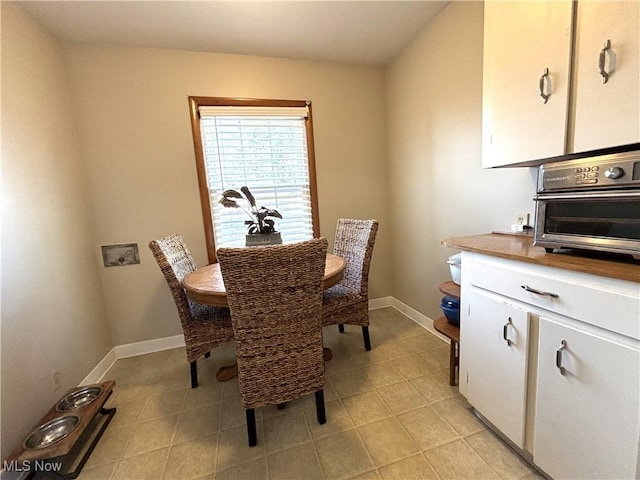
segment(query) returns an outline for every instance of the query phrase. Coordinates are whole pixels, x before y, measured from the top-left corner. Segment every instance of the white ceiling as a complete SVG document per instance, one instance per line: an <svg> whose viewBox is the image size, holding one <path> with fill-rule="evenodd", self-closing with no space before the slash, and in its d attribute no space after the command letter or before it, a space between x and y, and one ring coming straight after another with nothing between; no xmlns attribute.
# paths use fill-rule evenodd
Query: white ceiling
<svg viewBox="0 0 640 480"><path fill-rule="evenodd" d="M57 37L72 41L110 43L123 45L331 61L376 65L386 65L450 2L446 1L234 1L108 1L22 1L21 6Z"/></svg>

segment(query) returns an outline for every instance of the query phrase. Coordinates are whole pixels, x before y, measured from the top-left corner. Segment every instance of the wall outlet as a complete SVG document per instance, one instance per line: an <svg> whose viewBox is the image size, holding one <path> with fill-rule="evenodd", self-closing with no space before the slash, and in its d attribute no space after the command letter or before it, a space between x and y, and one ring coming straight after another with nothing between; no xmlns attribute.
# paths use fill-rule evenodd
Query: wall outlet
<svg viewBox="0 0 640 480"><path fill-rule="evenodd" d="M516 225L520 225L525 226L529 224L529 215L528 213L526 214L516 214L514 224Z"/></svg>
<svg viewBox="0 0 640 480"><path fill-rule="evenodd" d="M52 370L51 374L51 378L53 390L54 392L58 390L60 388L61 384L61 375L59 371L57 370Z"/></svg>

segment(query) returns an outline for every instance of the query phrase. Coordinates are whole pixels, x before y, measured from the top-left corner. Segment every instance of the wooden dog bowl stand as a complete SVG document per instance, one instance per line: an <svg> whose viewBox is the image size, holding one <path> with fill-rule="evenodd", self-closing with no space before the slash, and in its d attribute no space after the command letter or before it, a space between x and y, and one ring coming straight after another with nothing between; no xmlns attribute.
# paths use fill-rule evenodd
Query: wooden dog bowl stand
<svg viewBox="0 0 640 480"><path fill-rule="evenodd" d="M32 431L44 424L56 418L67 415L76 415L80 417L80 421L78 425L70 434L48 447L33 450L24 448L24 442L20 443L7 458L5 464L13 464L25 471L29 470L35 473L34 479L41 477L48 478L75 479L79 475L87 460L103 434L116 411L116 408L104 408L104 405L112 393L116 381L109 381L96 385L102 387L102 392L90 403L77 409L65 412L56 411L57 402L37 424L33 427ZM74 388L66 392L63 398L78 389ZM41 467L33 469L35 465Z"/></svg>

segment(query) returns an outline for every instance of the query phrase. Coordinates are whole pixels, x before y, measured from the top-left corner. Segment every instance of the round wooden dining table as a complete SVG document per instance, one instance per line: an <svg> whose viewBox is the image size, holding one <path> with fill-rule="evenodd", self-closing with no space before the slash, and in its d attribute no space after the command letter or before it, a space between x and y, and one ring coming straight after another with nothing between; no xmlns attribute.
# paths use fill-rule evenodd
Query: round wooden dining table
<svg viewBox="0 0 640 480"><path fill-rule="evenodd" d="M199 303L215 306L228 307L226 292L219 263L214 263L203 267L202 267L187 275L183 279L182 284L188 297L192 300ZM346 263L345 259L336 255L328 253L326 257L325 272L323 279L323 288L326 289L338 283L342 280Z"/></svg>
<svg viewBox="0 0 640 480"><path fill-rule="evenodd" d="M220 267L217 262L198 269L184 277L182 283L188 298L196 302L213 306L228 307L226 292ZM325 272L323 278L323 288L326 289L342 281L347 260L339 256L330 253L326 255ZM227 381L237 376L237 365L223 366L216 372L217 381ZM331 360L332 356L331 350L325 347L323 353L325 361Z"/></svg>

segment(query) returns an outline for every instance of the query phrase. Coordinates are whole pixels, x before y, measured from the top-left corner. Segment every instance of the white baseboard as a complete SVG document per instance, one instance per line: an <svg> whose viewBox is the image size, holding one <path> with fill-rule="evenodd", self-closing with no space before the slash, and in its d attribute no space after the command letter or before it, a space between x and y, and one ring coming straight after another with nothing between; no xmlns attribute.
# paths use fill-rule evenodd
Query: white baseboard
<svg viewBox="0 0 640 480"><path fill-rule="evenodd" d="M107 354L89 374L83 379L79 385L80 386L98 383L101 382L104 376L114 364L118 358L116 352L117 347L113 347Z"/></svg>
<svg viewBox="0 0 640 480"><path fill-rule="evenodd" d="M176 335L174 336L115 346L82 381L79 385L87 385L101 382L104 377L109 370L118 359L141 355L185 346L184 335Z"/></svg>
<svg viewBox="0 0 640 480"><path fill-rule="evenodd" d="M122 345L114 347L118 358L124 358L146 354L166 350L185 346L184 336L180 334L170 337L166 337L139 342Z"/></svg>
<svg viewBox="0 0 640 480"><path fill-rule="evenodd" d="M448 343L451 341L435 330L433 326L433 319L424 315L416 310L393 297L389 297L392 301L390 306L394 308L425 329L445 342Z"/></svg>
<svg viewBox="0 0 640 480"><path fill-rule="evenodd" d="M374 310L388 307L392 306L393 297L389 296L387 297L383 297L369 300L368 307L369 310Z"/></svg>
<svg viewBox="0 0 640 480"><path fill-rule="evenodd" d="M161 338L115 346L83 380L79 385L86 385L100 382L108 371L118 359L146 354L185 346L183 334L174 336ZM391 296L369 300L369 310L374 310L388 307L392 307L406 316L413 321L444 341L449 343L448 339L433 329L433 320Z"/></svg>

